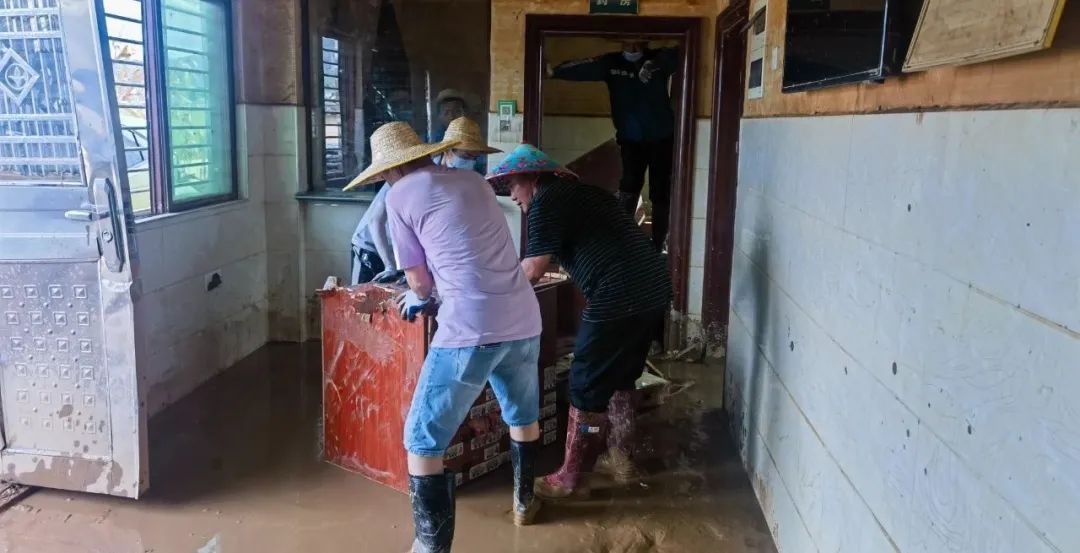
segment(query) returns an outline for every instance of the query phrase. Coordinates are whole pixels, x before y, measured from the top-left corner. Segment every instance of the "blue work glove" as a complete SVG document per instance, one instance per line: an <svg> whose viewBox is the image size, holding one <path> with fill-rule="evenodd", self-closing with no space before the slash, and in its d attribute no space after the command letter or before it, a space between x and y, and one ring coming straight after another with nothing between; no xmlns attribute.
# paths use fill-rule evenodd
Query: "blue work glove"
<svg viewBox="0 0 1080 553"><path fill-rule="evenodd" d="M404 277L404 271L389 269L381 272L374 276L371 282L382 284L397 282Z"/></svg>
<svg viewBox="0 0 1080 553"><path fill-rule="evenodd" d="M433 298L431 297L421 299L414 291L410 290L396 298L403 319L410 321L414 320L417 314L425 308L433 303Z"/></svg>

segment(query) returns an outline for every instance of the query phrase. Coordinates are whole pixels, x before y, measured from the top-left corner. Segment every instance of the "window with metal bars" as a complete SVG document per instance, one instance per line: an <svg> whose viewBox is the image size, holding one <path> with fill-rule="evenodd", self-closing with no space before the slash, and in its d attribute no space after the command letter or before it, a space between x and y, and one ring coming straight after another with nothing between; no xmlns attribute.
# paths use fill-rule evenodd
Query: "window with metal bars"
<svg viewBox="0 0 1080 553"><path fill-rule="evenodd" d="M102 0L127 172L134 212L138 215L166 214L237 198L234 150L234 100L231 65L231 47L229 2L222 0Z"/></svg>
<svg viewBox="0 0 1080 553"><path fill-rule="evenodd" d="M340 44L337 39L323 36L321 40L322 83L323 99L322 105L323 117L323 173L326 179L333 180L345 178L346 174L343 162L343 128L341 84L341 57Z"/></svg>

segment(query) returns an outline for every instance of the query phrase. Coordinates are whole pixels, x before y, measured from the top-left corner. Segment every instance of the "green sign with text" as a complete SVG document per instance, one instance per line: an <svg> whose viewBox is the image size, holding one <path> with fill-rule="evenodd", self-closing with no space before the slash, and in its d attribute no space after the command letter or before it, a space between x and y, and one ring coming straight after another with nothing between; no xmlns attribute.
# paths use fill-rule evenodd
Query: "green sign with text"
<svg viewBox="0 0 1080 553"><path fill-rule="evenodd" d="M635 15L639 13L639 0L590 0L590 14L624 14Z"/></svg>

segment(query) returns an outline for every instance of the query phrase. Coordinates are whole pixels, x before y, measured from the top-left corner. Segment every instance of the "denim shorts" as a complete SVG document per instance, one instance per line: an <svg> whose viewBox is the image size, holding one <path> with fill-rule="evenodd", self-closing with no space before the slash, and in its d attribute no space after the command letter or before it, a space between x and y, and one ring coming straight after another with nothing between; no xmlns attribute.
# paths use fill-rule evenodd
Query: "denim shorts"
<svg viewBox="0 0 1080 553"><path fill-rule="evenodd" d="M424 362L404 427L404 446L409 453L425 457L442 457L451 440L463 422L468 412L489 380L501 408L503 420L510 426L519 427L531 425L539 420L539 392L538 371L539 337L479 346L456 348L431 348Z"/></svg>

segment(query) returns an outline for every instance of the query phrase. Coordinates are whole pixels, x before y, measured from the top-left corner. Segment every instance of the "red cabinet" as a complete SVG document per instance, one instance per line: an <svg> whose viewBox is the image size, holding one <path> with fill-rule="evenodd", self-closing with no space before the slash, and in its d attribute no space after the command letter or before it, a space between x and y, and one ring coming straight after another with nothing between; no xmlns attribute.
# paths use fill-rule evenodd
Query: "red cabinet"
<svg viewBox="0 0 1080 553"><path fill-rule="evenodd" d="M403 492L408 486L406 456L403 446L403 426L435 323L434 318L422 314L413 323L402 320L393 300L400 291L386 286L367 284L349 288L329 287L319 292L322 302L323 394L324 457L332 463ZM477 478L508 461L509 438L491 389L487 387L477 400L446 454L446 466L456 472L460 484ZM544 326L541 338L540 366L542 428L545 444L555 442L555 374L557 306L558 289L569 284L549 281L536 287Z"/></svg>

